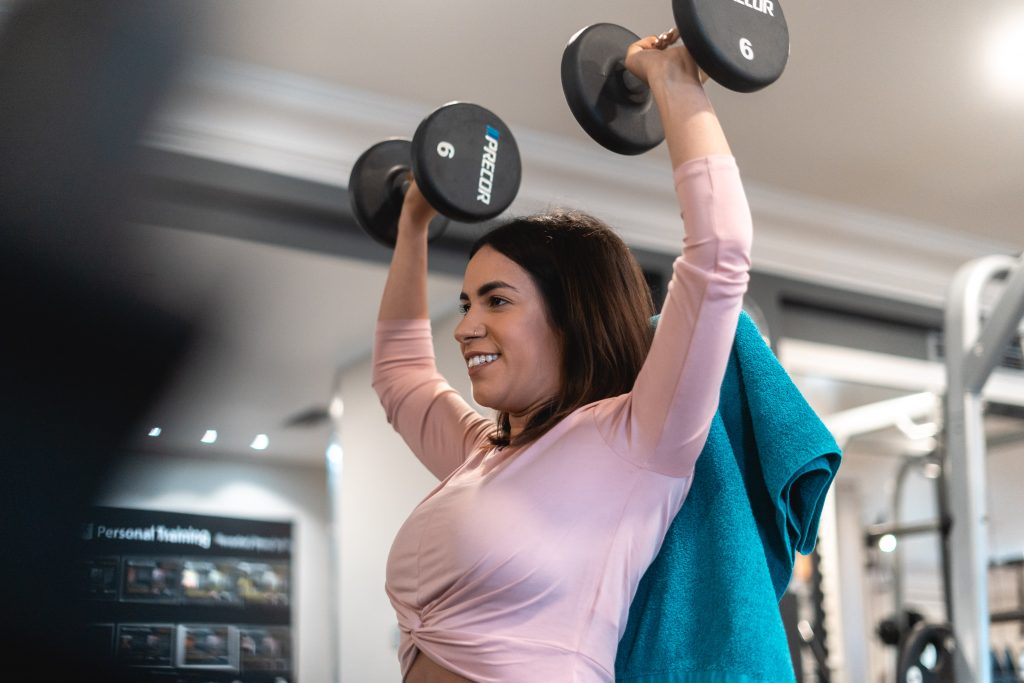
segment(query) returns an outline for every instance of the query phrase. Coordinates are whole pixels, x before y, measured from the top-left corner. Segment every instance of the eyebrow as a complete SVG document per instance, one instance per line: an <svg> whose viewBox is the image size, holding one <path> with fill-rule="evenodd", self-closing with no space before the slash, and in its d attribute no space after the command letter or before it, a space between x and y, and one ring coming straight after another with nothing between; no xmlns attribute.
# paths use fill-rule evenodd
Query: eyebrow
<svg viewBox="0 0 1024 683"><path fill-rule="evenodd" d="M515 287L503 281L493 281L483 284L477 291L477 297L482 297L496 289L503 288L510 289L514 291L518 291ZM469 300L469 296L464 292L462 292L459 297L460 301L464 301Z"/></svg>

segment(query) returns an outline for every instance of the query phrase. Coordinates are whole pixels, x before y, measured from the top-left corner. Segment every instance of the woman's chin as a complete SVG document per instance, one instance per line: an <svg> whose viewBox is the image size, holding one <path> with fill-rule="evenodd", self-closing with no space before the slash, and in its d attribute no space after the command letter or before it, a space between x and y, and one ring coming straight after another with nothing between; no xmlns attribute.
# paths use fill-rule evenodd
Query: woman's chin
<svg viewBox="0 0 1024 683"><path fill-rule="evenodd" d="M486 392L479 392L475 390L472 393L473 401L480 407L492 410L497 410L492 401L487 396Z"/></svg>

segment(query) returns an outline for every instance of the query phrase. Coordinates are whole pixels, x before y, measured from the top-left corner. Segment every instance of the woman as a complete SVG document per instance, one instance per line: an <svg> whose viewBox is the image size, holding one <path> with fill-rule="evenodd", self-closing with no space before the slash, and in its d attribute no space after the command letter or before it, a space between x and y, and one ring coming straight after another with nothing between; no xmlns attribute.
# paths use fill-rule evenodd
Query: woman
<svg viewBox="0 0 1024 683"><path fill-rule="evenodd" d="M640 270L623 243L601 222L572 212L522 219L482 237L473 250L461 295L464 317L454 333L466 360L476 402L498 412L497 424L479 415L436 373L426 301L427 225L434 213L414 187L406 196L393 259L380 310L374 364L374 384L392 425L441 483L414 511L396 537L388 563L386 587L400 621L402 679L408 683L606 682L613 680L615 653L635 590L689 489L694 465L708 435L748 279L751 219L734 159L704 91L700 72L683 46L674 46L675 32L637 41L628 51L626 67L652 87L664 127L687 232L655 334L647 320L654 310Z"/></svg>

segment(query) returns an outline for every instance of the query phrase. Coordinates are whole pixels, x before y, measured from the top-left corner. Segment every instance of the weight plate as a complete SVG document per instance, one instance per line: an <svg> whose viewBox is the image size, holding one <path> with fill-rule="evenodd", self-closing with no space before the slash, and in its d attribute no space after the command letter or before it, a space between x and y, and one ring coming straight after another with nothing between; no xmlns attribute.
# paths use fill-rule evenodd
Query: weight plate
<svg viewBox="0 0 1024 683"><path fill-rule="evenodd" d="M584 131L605 148L620 154L635 155L648 151L662 142L664 135L659 115L650 90L638 80L626 74L624 63L628 46L640 38L621 26L600 22L580 30L569 41L563 53L561 64L561 78L563 90L570 109ZM632 91L626 84L627 79L634 81L638 87Z"/></svg>
<svg viewBox="0 0 1024 683"><path fill-rule="evenodd" d="M682 39L696 61L709 77L729 89L740 92L752 92L768 86L780 77L787 63L789 54L789 32L779 0L673 0L673 12Z"/></svg>
<svg viewBox="0 0 1024 683"><path fill-rule="evenodd" d="M475 104L453 102L438 108L419 124L412 141L411 152L413 172L419 187L432 206L447 217L466 222L478 222L493 218L508 208L517 194L521 179L521 160L516 142L509 128L495 114Z"/></svg>
<svg viewBox="0 0 1024 683"><path fill-rule="evenodd" d="M955 647L955 640L950 626L943 624L928 624L922 621L914 625L904 642L898 657L897 672L897 680L901 683L953 683L953 651Z"/></svg>
<svg viewBox="0 0 1024 683"><path fill-rule="evenodd" d="M403 180L407 178L411 168L411 141L397 138L383 141L370 147L356 161L350 174L348 189L351 208L357 222L370 236L383 245L393 248L397 237L398 222L404 197ZM429 231L429 240L437 239L446 229L448 221L441 216L432 221Z"/></svg>

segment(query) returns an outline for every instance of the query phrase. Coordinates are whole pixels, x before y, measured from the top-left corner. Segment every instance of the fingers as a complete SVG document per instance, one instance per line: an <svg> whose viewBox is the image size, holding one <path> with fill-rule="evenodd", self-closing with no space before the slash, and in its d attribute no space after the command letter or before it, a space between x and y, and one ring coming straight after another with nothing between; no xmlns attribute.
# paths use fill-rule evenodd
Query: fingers
<svg viewBox="0 0 1024 683"><path fill-rule="evenodd" d="M658 36L648 36L637 41L630 47L637 47L644 50L651 49L657 49L658 45Z"/></svg>
<svg viewBox="0 0 1024 683"><path fill-rule="evenodd" d="M663 49L674 43L679 38L678 30L676 27L672 27L667 31L658 35L655 39L653 47L657 49Z"/></svg>
<svg viewBox="0 0 1024 683"><path fill-rule="evenodd" d="M645 83L649 83L649 76L664 67L670 65L680 66L689 75L702 84L708 80L708 76L697 66L685 45L673 46L679 39L679 30L674 27L663 33L642 38L630 45L627 50L626 65L631 72Z"/></svg>
<svg viewBox="0 0 1024 683"><path fill-rule="evenodd" d="M679 35L677 29L674 27L667 31L656 36L652 35L639 39L634 45L642 49L655 49L662 50L671 45L678 40Z"/></svg>

